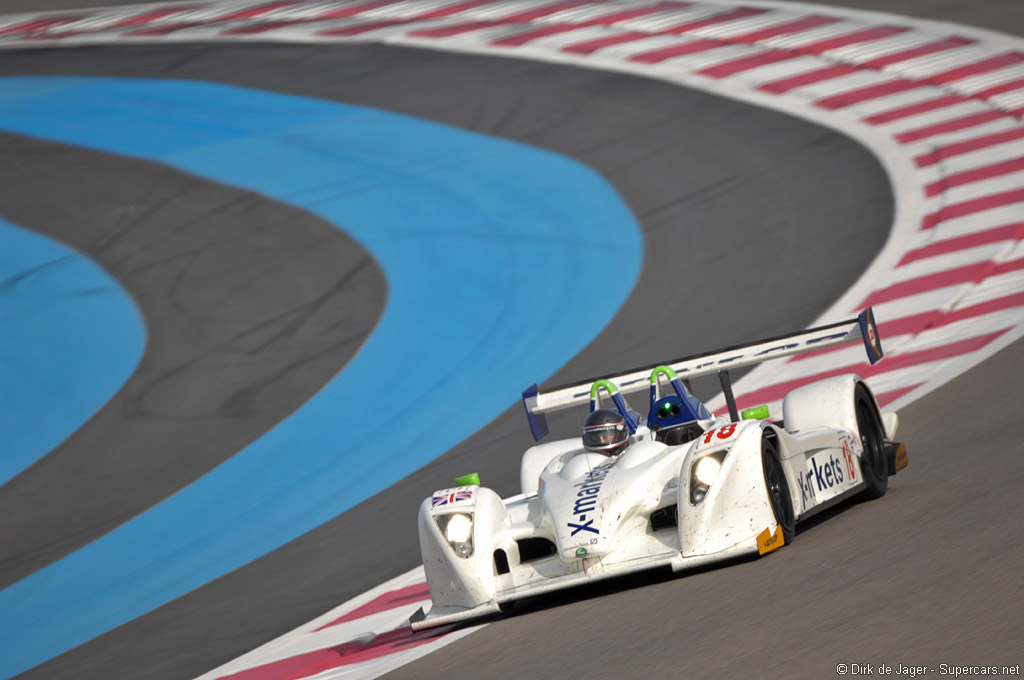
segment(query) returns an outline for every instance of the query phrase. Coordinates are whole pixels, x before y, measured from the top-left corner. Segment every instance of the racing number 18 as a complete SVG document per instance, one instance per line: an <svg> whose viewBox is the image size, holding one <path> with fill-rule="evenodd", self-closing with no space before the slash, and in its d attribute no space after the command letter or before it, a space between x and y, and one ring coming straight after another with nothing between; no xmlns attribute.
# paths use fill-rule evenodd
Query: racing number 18
<svg viewBox="0 0 1024 680"><path fill-rule="evenodd" d="M704 437L703 444L710 444L716 432L718 438L723 440L730 439L735 433L737 423L732 423L715 430L711 430L706 433Z"/></svg>

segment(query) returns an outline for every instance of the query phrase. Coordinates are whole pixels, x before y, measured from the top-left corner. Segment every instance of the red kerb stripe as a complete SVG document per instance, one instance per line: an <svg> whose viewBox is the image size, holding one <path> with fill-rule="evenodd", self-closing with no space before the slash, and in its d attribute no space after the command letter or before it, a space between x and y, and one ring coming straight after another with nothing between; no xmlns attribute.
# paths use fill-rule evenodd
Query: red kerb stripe
<svg viewBox="0 0 1024 680"><path fill-rule="evenodd" d="M1024 239L1024 222L1014 223L933 243L907 252L899 262L897 267L919 260L997 242Z"/></svg>
<svg viewBox="0 0 1024 680"><path fill-rule="evenodd" d="M491 45L504 46L520 46L534 40L556 34L563 33L581 28L580 24L558 23L539 27L524 31L492 42Z"/></svg>
<svg viewBox="0 0 1024 680"><path fill-rule="evenodd" d="M900 107L876 114L863 119L865 123L874 125L886 123L938 109L969 101L967 98L953 94L947 94L936 98Z"/></svg>
<svg viewBox="0 0 1024 680"><path fill-rule="evenodd" d="M914 160L917 167L926 167L940 162L945 159L1024 138L1024 127L1018 127L982 136L974 139L953 143L939 148L934 151L918 156Z"/></svg>
<svg viewBox="0 0 1024 680"><path fill-rule="evenodd" d="M387 592L347 614L316 629L320 630L350 621L372 615L414 602L425 600L430 598L428 585L424 582Z"/></svg>
<svg viewBox="0 0 1024 680"><path fill-rule="evenodd" d="M1008 92L1024 88L1024 77L1019 79L1011 80L975 93L974 97L985 99Z"/></svg>
<svg viewBox="0 0 1024 680"><path fill-rule="evenodd" d="M871 306L937 289L969 282L981 281L995 269L996 264L988 260L921 276L896 283L871 293L860 307Z"/></svg>
<svg viewBox="0 0 1024 680"><path fill-rule="evenodd" d="M692 3L686 2L660 2L659 4L614 13L598 17L585 21L580 25L608 25L632 19L668 11L672 11L686 8L692 6Z"/></svg>
<svg viewBox="0 0 1024 680"><path fill-rule="evenodd" d="M878 26L852 32L848 34L826 39L799 47L799 51L811 54L819 54L826 51L854 44L874 41L890 37L908 31L907 27L891 26Z"/></svg>
<svg viewBox="0 0 1024 680"><path fill-rule="evenodd" d="M967 307L957 309L943 316L930 325L930 327L940 327L973 318L1013 308L1024 306L1024 292L1002 297Z"/></svg>
<svg viewBox="0 0 1024 680"><path fill-rule="evenodd" d="M905 144L910 143L938 135L970 128L1008 116L1005 112L989 110L971 114L950 120L901 133L895 136L898 141Z"/></svg>
<svg viewBox="0 0 1024 680"><path fill-rule="evenodd" d="M935 361L953 358L981 349L1005 333L1008 328L952 343L897 355L889 355L881 362L872 366L867 361L831 369L821 373L781 382L737 396L745 404L762 404L782 399L791 390L811 382L848 373L856 373L866 378L876 375Z"/></svg>
<svg viewBox="0 0 1024 680"><path fill-rule="evenodd" d="M880 407L884 407L893 402L904 395L921 386L923 383L916 384L895 389L880 393L876 393L875 397Z"/></svg>
<svg viewBox="0 0 1024 680"><path fill-rule="evenodd" d="M88 18L87 15L71 16L53 17L29 20L0 29L0 35L7 35L17 33L27 33L43 31L56 26Z"/></svg>
<svg viewBox="0 0 1024 680"><path fill-rule="evenodd" d="M298 4L298 0L285 0L283 1L270 3L255 7L248 8L214 19L215 22L222 22L253 18L257 17L276 10L293 6Z"/></svg>
<svg viewBox="0 0 1024 680"><path fill-rule="evenodd" d="M586 0L556 3L516 13L496 19L471 21L449 26L414 31L409 35L417 37L442 38L477 30L517 23L528 23L536 19L561 11L582 5L587 4ZM560 23L532 31L528 30L492 44L507 46L521 45L530 40L547 35L579 27L583 24L572 24ZM554 29L542 33L546 29Z"/></svg>
<svg viewBox="0 0 1024 680"><path fill-rule="evenodd" d="M881 69L889 65L939 52L974 44L974 40L958 37L952 37L890 54L863 63L861 67L873 69Z"/></svg>
<svg viewBox="0 0 1024 680"><path fill-rule="evenodd" d="M780 24L737 36L730 37L729 41L741 42L751 44L774 37L810 30L825 25L837 22L839 18L817 15L812 15L789 22Z"/></svg>
<svg viewBox="0 0 1024 680"><path fill-rule="evenodd" d="M435 9L415 16L415 20L421 20L441 18L464 12L485 5L490 4L491 0L471 0L455 4Z"/></svg>
<svg viewBox="0 0 1024 680"><path fill-rule="evenodd" d="M543 6L506 16L499 20L503 23L527 23L539 18L546 16L565 10L584 5L590 4L589 0L572 0L574 1L561 2Z"/></svg>
<svg viewBox="0 0 1024 680"><path fill-rule="evenodd" d="M755 54L719 63L698 71L700 74L715 78L724 78L740 72L794 58L799 55L791 51L773 50L766 50Z"/></svg>
<svg viewBox="0 0 1024 680"><path fill-rule="evenodd" d="M410 35L416 37L441 38L472 31L500 26L500 22L485 20L479 20L460 24L429 29L422 29L411 32Z"/></svg>
<svg viewBox="0 0 1024 680"><path fill-rule="evenodd" d="M329 10L320 14L315 18L318 20L326 20L347 18L390 4L387 0L372 0L372 1L338 8Z"/></svg>
<svg viewBox="0 0 1024 680"><path fill-rule="evenodd" d="M944 72L926 77L929 82L937 84L944 84L982 73L989 72L1024 62L1024 54L1013 52L988 58L968 65L960 66Z"/></svg>
<svg viewBox="0 0 1024 680"><path fill-rule="evenodd" d="M815 102L816 106L830 110L847 107L861 102L921 87L921 83L915 81L903 79L896 79L874 85L868 86L847 92L823 98Z"/></svg>
<svg viewBox="0 0 1024 680"><path fill-rule="evenodd" d="M971 214L1024 201L1024 188L1011 190L981 197L946 206L941 209L926 216L922 222L921 229L931 229L941 222Z"/></svg>
<svg viewBox="0 0 1024 680"><path fill-rule="evenodd" d="M926 186L926 195L930 197L938 195L951 188L989 179L1017 172L1024 171L1024 157L1021 157L952 174L934 182Z"/></svg>
<svg viewBox="0 0 1024 680"><path fill-rule="evenodd" d="M577 54L591 54L597 50L614 45L630 42L649 37L651 34L640 32L629 32L580 42L568 45L561 50L565 52Z"/></svg>
<svg viewBox="0 0 1024 680"><path fill-rule="evenodd" d="M383 20L373 21L355 25L325 30L317 32L317 35L330 36L355 36L375 30L406 24L409 20L401 19L395 19L393 20Z"/></svg>
<svg viewBox="0 0 1024 680"><path fill-rule="evenodd" d="M949 286L968 283L979 283L988 278L1024 269L1024 258L997 264L992 261L985 261L923 276L894 284L871 294L861 306L864 307Z"/></svg>
<svg viewBox="0 0 1024 680"><path fill-rule="evenodd" d="M706 18L687 22L670 27L664 32L675 34L683 33L713 25L729 22L764 14L767 10L751 8L739 8Z"/></svg>
<svg viewBox="0 0 1024 680"><path fill-rule="evenodd" d="M300 680L331 669L363 662L415 648L433 641L449 632L452 627L445 627L415 632L407 627L376 636L368 642L354 641L328 648L305 653L227 675L217 680Z"/></svg>
<svg viewBox="0 0 1024 680"><path fill-rule="evenodd" d="M120 20L107 28L121 28L147 24L151 22L165 18L172 15L198 8L200 5L185 5L151 11L140 14Z"/></svg>
<svg viewBox="0 0 1024 680"><path fill-rule="evenodd" d="M1024 307L1024 292L1021 292L956 309L951 312L932 310L878 323L879 333L883 340L883 348L886 339L904 335L917 334L930 329L945 327L951 324L971 319L1012 308ZM788 360L795 362L843 350L847 346L834 346L812 352L793 356Z"/></svg>
<svg viewBox="0 0 1024 680"><path fill-rule="evenodd" d="M769 92L779 94L804 86L861 71L858 67L842 64L836 64L763 84L758 89Z"/></svg>
<svg viewBox="0 0 1024 680"><path fill-rule="evenodd" d="M656 63L680 56L722 47L727 44L720 41L707 39L685 42L633 55L629 60L644 63Z"/></svg>

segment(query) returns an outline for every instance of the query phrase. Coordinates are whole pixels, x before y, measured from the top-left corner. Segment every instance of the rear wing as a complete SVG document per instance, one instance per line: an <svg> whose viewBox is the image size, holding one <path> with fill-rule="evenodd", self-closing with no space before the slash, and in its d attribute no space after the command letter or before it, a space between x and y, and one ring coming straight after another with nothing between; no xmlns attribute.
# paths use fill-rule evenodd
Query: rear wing
<svg viewBox="0 0 1024 680"><path fill-rule="evenodd" d="M704 354L685 357L659 364L632 369L621 374L555 387L541 393L535 383L521 394L533 437L538 441L548 433L546 413L590 402L593 408L592 392L598 387L597 380L604 387L620 409L621 393L630 393L642 390L652 383L652 370L661 367L668 367L684 382L699 376L718 374L732 421L738 421L739 417L729 375L730 370L796 354L847 343L862 339L870 363L875 364L884 356L872 308L868 308L859 314L857 318Z"/></svg>

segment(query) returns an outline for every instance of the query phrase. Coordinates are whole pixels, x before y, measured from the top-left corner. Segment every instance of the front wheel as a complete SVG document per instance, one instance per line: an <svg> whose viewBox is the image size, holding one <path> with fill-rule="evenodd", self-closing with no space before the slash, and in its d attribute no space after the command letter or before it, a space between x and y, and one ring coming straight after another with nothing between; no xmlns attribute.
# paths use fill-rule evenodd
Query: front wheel
<svg viewBox="0 0 1024 680"><path fill-rule="evenodd" d="M884 438L880 417L874 400L863 385L858 384L855 393L855 405L858 429L863 449L860 460L860 468L865 480L866 486L863 496L868 499L880 498L886 493L888 481L888 466L885 453Z"/></svg>
<svg viewBox="0 0 1024 680"><path fill-rule="evenodd" d="M765 437L762 440L762 461L766 488L771 506L777 522L782 531L784 544L790 543L795 533L795 514L789 488L776 446L769 438Z"/></svg>

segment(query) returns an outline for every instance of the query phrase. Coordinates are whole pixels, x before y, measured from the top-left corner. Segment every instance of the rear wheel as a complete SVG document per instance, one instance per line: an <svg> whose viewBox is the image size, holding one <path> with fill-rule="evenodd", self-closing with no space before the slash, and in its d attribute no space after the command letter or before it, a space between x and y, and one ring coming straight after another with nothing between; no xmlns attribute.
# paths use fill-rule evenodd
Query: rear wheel
<svg viewBox="0 0 1024 680"><path fill-rule="evenodd" d="M869 499L881 498L886 492L888 481L888 467L885 453L884 438L880 417L874 400L863 385L858 384L855 393L855 405L858 428L863 450L860 460L860 467L866 483L866 487L863 496Z"/></svg>
<svg viewBox="0 0 1024 680"><path fill-rule="evenodd" d="M776 445L767 437L763 437L762 442L762 459L766 489L776 520L781 528L785 544L791 543L795 532L795 515L789 488Z"/></svg>

